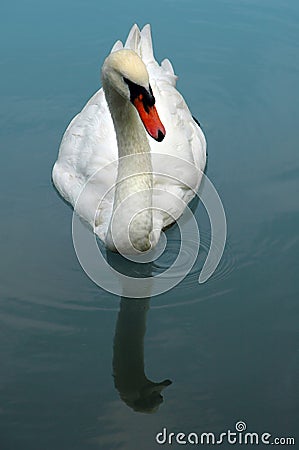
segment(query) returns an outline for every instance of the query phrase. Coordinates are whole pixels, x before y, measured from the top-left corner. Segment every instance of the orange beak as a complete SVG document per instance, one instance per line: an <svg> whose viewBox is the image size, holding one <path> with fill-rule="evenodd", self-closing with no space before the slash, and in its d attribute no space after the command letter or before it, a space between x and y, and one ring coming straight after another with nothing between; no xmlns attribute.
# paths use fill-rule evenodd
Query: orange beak
<svg viewBox="0 0 299 450"><path fill-rule="evenodd" d="M149 135L160 143L164 139L166 132L164 127L160 119L156 109L154 105L152 106L144 105L143 99L143 95L141 94L133 100L133 103L136 108L143 123Z"/></svg>

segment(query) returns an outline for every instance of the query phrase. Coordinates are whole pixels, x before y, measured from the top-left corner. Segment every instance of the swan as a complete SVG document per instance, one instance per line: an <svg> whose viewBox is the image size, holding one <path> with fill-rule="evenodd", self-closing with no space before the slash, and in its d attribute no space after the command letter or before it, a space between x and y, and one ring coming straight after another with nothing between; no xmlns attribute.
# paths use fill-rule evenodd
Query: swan
<svg viewBox="0 0 299 450"><path fill-rule="evenodd" d="M160 66L154 58L150 25L145 25L141 32L136 24L132 27L124 46L120 40L116 42L103 64L101 73L102 87L91 98L80 113L72 119L63 136L57 160L52 171L53 183L60 194L91 227L93 231L109 249L123 253L145 252L157 244L161 231L180 217L186 205L194 196L199 187L206 162L206 139L198 123L192 116L182 96L176 89L176 76L169 60L164 58Z"/></svg>

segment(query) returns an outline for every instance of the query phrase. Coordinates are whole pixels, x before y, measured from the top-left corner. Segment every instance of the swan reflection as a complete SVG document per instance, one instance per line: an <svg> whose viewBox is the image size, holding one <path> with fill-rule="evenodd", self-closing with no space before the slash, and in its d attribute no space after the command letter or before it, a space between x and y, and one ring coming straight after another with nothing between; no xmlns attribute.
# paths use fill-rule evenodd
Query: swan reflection
<svg viewBox="0 0 299 450"><path fill-rule="evenodd" d="M146 321L147 315L150 305L150 297L141 299L128 298L125 296L126 286L123 284L123 292L124 296L121 298L120 307L116 324L113 351L113 373L115 386L119 393L121 399L131 408L135 411L146 413L153 413L157 411L159 406L163 401L162 390L173 382L168 379L158 382L151 381L145 374L144 361L144 338L146 331ZM117 271L136 277L149 277L152 271L152 264L141 264L131 263L118 255L107 252L107 258ZM151 278L149 278L147 288L150 295Z"/></svg>
<svg viewBox="0 0 299 450"><path fill-rule="evenodd" d="M115 386L119 393L122 400L135 411L150 413L155 412L163 401L162 390L171 384L171 381L167 379L160 382L154 382L148 379L145 373L144 364L144 339L146 328L146 318L149 305L150 299L138 299L122 298L116 326L113 357L113 373Z"/></svg>

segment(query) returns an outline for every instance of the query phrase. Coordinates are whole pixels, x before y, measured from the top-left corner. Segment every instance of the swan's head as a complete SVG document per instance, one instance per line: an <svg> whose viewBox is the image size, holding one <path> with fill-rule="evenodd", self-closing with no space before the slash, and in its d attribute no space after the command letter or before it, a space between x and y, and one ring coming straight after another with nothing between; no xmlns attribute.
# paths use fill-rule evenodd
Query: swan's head
<svg viewBox="0 0 299 450"><path fill-rule="evenodd" d="M149 81L148 73L145 65L140 57L134 51L127 49L122 49L112 53L106 58L102 68L102 79L105 92L111 87L117 91L121 96L131 102L135 107L142 121L144 126L151 137L158 141L162 141L165 136L165 129L158 115L155 105L155 99Z"/></svg>

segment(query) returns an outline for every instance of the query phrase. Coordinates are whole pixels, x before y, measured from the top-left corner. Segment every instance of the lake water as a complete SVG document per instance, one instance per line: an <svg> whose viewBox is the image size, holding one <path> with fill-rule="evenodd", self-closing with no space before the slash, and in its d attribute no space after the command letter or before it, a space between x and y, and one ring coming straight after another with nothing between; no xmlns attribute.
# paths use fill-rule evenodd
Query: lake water
<svg viewBox="0 0 299 450"><path fill-rule="evenodd" d="M295 437L299 443L298 379L299 371L298 183L299 177L298 141L299 105L299 3L294 0L198 0L154 0L148 3L111 1L104 4L94 0L53 0L49 2L29 1L4 1L0 21L1 81L0 89L1 201L0 374L0 450L84 450L95 449L148 450L160 447L155 436L166 427L167 433L219 433L235 430L236 422L244 421L248 432L269 433L272 437ZM169 57L179 78L178 87L193 113L200 121L207 137L209 157L207 174L221 196L227 217L228 237L223 259L211 279L199 286L197 265L180 285L163 295L141 300L123 299L102 290L89 279L79 265L72 245L71 228L72 210L60 199L51 183L51 168L56 159L61 137L68 123L98 88L101 64L115 41L125 38L134 21L140 25L151 23L157 61ZM209 240L209 222L200 204L194 213L201 225L203 256L207 252ZM167 232L169 253L179 247L175 226ZM174 442L163 447L182 448L181 444ZM139 275L144 269L128 266ZM218 446L228 450L229 443ZM161 262L167 267L167 257Z"/></svg>

